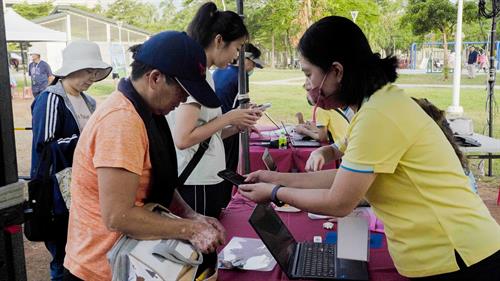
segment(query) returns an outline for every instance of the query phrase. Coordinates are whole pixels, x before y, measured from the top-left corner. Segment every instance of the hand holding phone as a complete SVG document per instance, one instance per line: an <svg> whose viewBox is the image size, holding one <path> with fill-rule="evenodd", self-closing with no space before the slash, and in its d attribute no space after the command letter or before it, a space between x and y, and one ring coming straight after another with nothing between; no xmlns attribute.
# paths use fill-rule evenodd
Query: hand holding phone
<svg viewBox="0 0 500 281"><path fill-rule="evenodd" d="M237 186L244 184L245 184L245 177L231 170L227 169L220 171L217 175L223 179L227 180L228 181Z"/></svg>

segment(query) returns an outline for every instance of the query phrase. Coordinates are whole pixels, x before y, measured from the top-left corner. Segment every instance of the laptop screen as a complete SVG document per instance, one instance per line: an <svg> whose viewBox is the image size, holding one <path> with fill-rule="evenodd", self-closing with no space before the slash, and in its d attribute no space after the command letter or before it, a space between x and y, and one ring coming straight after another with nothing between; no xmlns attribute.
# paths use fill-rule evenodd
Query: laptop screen
<svg viewBox="0 0 500 281"><path fill-rule="evenodd" d="M277 167L272 157L269 152L268 148L267 147L264 151L262 158L263 161L267 169L271 171L276 171L277 169Z"/></svg>
<svg viewBox="0 0 500 281"><path fill-rule="evenodd" d="M249 220L250 223L273 256L276 259L282 270L288 274L290 270L292 259L297 242L296 241L286 226L274 210L270 204L258 204L255 208Z"/></svg>

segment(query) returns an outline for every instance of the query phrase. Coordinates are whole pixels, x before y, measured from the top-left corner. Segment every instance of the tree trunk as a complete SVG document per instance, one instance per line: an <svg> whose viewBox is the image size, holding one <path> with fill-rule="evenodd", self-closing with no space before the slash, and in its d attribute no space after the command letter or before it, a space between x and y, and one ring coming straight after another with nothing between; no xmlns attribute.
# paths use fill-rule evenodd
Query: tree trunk
<svg viewBox="0 0 500 281"><path fill-rule="evenodd" d="M286 49L283 53L282 51L283 61L283 67L286 69L288 66L288 55Z"/></svg>
<svg viewBox="0 0 500 281"><path fill-rule="evenodd" d="M443 64L443 72L445 82L447 80L448 80L449 73L448 58L448 51L447 36L446 31L444 31L442 32L443 36L443 42L444 46L443 47L444 51Z"/></svg>
<svg viewBox="0 0 500 281"><path fill-rule="evenodd" d="M307 26L308 28L311 24L312 17L311 0L306 0L306 18Z"/></svg>
<svg viewBox="0 0 500 281"><path fill-rule="evenodd" d="M286 30L285 38L284 39L285 41L286 51L290 59L290 61L287 60L287 65L285 66L292 68L293 66L293 61L294 57L292 48L290 43L289 30Z"/></svg>
<svg viewBox="0 0 500 281"><path fill-rule="evenodd" d="M273 31L272 35L272 39L271 37L272 42L270 43L272 43L271 60L271 68L274 69L275 67L275 35Z"/></svg>

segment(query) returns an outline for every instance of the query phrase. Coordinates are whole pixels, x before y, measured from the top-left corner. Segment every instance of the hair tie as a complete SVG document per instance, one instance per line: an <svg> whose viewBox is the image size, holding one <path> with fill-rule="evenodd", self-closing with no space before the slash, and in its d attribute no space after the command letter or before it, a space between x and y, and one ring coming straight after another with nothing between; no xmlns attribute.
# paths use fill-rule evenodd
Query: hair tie
<svg viewBox="0 0 500 281"><path fill-rule="evenodd" d="M376 62L380 60L381 59L381 55L378 53L373 53L370 58L370 59L372 62Z"/></svg>

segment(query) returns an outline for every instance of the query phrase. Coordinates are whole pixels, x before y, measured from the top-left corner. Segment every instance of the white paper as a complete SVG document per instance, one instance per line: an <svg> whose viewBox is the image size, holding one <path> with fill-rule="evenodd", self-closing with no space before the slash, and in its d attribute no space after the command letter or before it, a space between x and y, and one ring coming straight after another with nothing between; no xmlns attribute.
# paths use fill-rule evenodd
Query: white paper
<svg viewBox="0 0 500 281"><path fill-rule="evenodd" d="M276 266L276 262L261 240L253 238L233 237L220 253L219 252L218 259L220 261L227 261L231 262L236 261L241 261L244 265L241 269L245 270L266 271L271 271ZM219 261L219 268L225 269L221 265Z"/></svg>
<svg viewBox="0 0 500 281"><path fill-rule="evenodd" d="M363 209L361 208L355 210L351 215L338 219L337 234L338 232L337 251L337 257L343 259L357 260L364 261L368 261L369 257L369 220L366 216Z"/></svg>

